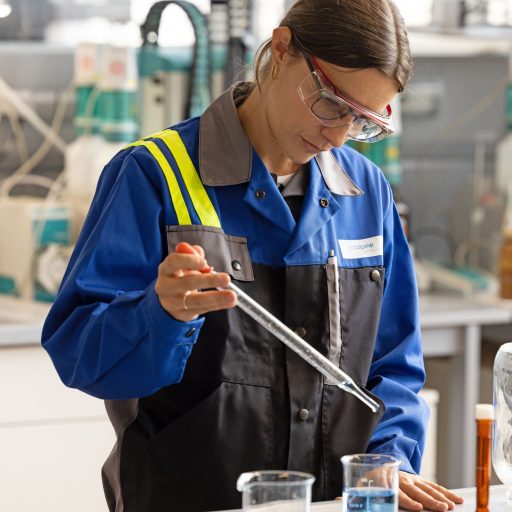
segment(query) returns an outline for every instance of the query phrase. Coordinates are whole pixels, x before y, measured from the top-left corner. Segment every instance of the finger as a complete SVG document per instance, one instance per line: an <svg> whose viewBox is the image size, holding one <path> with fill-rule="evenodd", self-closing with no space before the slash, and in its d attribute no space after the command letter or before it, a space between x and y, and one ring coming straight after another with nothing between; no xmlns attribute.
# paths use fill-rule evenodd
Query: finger
<svg viewBox="0 0 512 512"><path fill-rule="evenodd" d="M191 245L185 242L181 242L176 245L175 252L183 254L196 254L205 258L205 254L203 248L198 245ZM213 267L206 264L201 270L200 268L200 272L204 273L208 273L212 271Z"/></svg>
<svg viewBox="0 0 512 512"><path fill-rule="evenodd" d="M428 481L428 484L443 494L449 499L455 503L460 504L464 503L464 499L463 497L459 495L434 482Z"/></svg>
<svg viewBox="0 0 512 512"><path fill-rule="evenodd" d="M205 258L205 253L202 247L198 245L193 245L193 247L199 255ZM202 273L209 273L213 271L213 266L209 265L207 265L199 271Z"/></svg>
<svg viewBox="0 0 512 512"><path fill-rule="evenodd" d="M197 254L197 253L193 246L186 242L180 242L176 245L175 250L175 252L183 254Z"/></svg>
<svg viewBox="0 0 512 512"><path fill-rule="evenodd" d="M194 245L192 246L196 253L203 257L205 257L205 253L203 248L199 245Z"/></svg>
<svg viewBox="0 0 512 512"><path fill-rule="evenodd" d="M429 510L441 512L445 512L449 509L449 505L446 502L435 499L415 485L407 483L400 486L400 488L408 497L421 504L425 508Z"/></svg>
<svg viewBox="0 0 512 512"><path fill-rule="evenodd" d="M413 511L419 511L423 510L423 505L422 507L421 503L415 501L411 498L404 492L400 490L399 493L399 504L400 508Z"/></svg>
<svg viewBox="0 0 512 512"><path fill-rule="evenodd" d="M213 291L197 292L192 292L187 295L186 300L187 311L196 315L205 313L234 307L236 304L237 298L235 293L229 290L211 290Z"/></svg>
<svg viewBox="0 0 512 512"><path fill-rule="evenodd" d="M230 276L225 273L189 273L191 274L184 275L173 280L172 287L173 293L183 293L187 291L203 290L226 287L230 281Z"/></svg>
<svg viewBox="0 0 512 512"><path fill-rule="evenodd" d="M160 265L160 270L164 275L173 277L176 275L183 275L183 271L199 271L207 265L206 259L196 254L190 254L170 253L163 261Z"/></svg>
<svg viewBox="0 0 512 512"><path fill-rule="evenodd" d="M445 494L438 490L433 486L432 487L431 482L423 480L424 481L417 481L415 485L424 491L431 496L439 501L443 501L449 505L450 510L455 507L455 503L448 498Z"/></svg>

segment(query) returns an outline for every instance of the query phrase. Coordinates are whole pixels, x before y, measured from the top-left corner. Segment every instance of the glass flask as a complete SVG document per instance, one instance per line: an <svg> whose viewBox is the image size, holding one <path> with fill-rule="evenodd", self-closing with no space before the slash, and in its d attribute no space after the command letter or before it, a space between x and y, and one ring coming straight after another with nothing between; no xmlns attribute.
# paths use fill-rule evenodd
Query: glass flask
<svg viewBox="0 0 512 512"><path fill-rule="evenodd" d="M507 487L507 510L512 510L512 343L506 343L500 347L495 359L493 373L493 403L494 407L493 442L492 458L493 466L497 476Z"/></svg>

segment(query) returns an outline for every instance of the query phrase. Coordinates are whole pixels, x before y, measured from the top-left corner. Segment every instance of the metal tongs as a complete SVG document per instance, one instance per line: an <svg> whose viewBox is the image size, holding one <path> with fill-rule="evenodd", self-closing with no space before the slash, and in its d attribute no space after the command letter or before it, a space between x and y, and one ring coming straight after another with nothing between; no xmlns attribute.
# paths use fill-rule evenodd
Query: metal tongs
<svg viewBox="0 0 512 512"><path fill-rule="evenodd" d="M226 288L230 289L236 293L238 297L238 301L237 306L241 309L267 330L281 341L322 374L336 383L341 389L354 395L374 412L378 410L380 406L377 402L361 390L351 377L344 372L300 337L248 295L230 281Z"/></svg>

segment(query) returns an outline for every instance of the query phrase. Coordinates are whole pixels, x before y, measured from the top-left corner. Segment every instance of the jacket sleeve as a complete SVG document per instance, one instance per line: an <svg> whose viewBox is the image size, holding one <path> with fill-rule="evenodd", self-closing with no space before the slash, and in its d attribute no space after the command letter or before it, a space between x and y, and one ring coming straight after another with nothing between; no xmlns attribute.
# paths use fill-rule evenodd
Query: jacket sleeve
<svg viewBox="0 0 512 512"><path fill-rule="evenodd" d="M95 197L74 251L55 302L43 327L42 344L49 354L63 383L102 399L124 399L146 396L167 385L179 382L203 321L181 322L174 319L162 308L154 289L158 266L167 253L165 226L167 222L163 208L165 185L159 173L147 171L153 165L149 160L141 163L132 154L114 158L103 171Z"/></svg>
<svg viewBox="0 0 512 512"><path fill-rule="evenodd" d="M402 461L401 470L413 473L419 473L429 414L428 406L418 394L424 383L425 375L421 342L417 286L413 264L406 238L396 208L390 197L390 206L384 221L384 256L386 272L380 320L374 353L368 381L368 388L384 401L386 408L385 413L372 437L368 451L374 453L384 453L396 456Z"/></svg>

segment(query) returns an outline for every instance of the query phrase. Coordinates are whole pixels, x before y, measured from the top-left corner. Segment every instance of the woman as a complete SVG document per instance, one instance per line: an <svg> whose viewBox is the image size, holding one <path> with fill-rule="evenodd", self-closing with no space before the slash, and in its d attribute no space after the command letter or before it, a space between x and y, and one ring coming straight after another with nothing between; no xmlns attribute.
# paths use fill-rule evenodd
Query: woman
<svg viewBox="0 0 512 512"><path fill-rule="evenodd" d="M341 455L365 451L395 455L402 461L400 505L411 510L447 510L462 500L458 496L415 475L419 469L428 413L417 393L424 381L415 281L411 258L387 181L375 166L343 143L348 139L375 141L392 132L391 99L405 87L412 63L402 20L391 0L298 0L261 50L256 62L257 83L238 83L214 102L201 118L195 118L135 143L115 156L105 169L57 299L45 324L43 342L65 384L107 400L107 409L119 439L102 472L110 511L197 511L239 507L240 499L234 486L238 474L253 469L288 468L315 474L314 500L328 500L341 494ZM231 279L349 374L386 406L375 415L355 398L333 385L239 310L234 293L224 288Z"/></svg>

